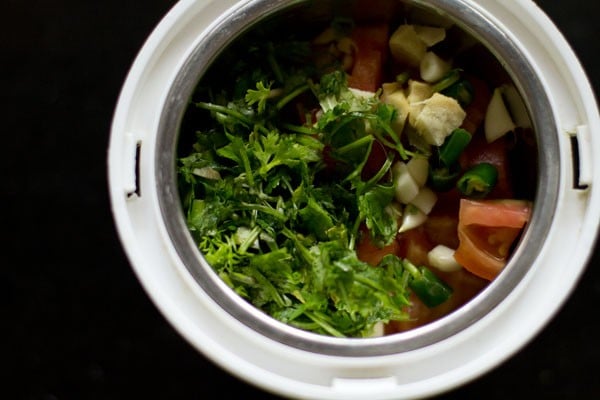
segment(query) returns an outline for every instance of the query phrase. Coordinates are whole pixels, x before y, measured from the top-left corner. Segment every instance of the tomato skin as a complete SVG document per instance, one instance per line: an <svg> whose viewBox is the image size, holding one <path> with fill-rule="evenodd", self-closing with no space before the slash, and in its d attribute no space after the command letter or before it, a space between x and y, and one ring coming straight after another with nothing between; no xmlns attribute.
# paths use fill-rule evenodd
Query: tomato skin
<svg viewBox="0 0 600 400"><path fill-rule="evenodd" d="M531 203L527 201L521 200L506 199L500 200L479 200L461 199L459 211L459 223L463 225L473 225L473 224L490 227L499 227L522 228L530 218L531 210Z"/></svg>
<svg viewBox="0 0 600 400"><path fill-rule="evenodd" d="M363 51L356 54L361 54L361 56L356 58L351 74L348 78L348 83L349 87L370 92L375 92L381 86L382 80L382 54L378 51Z"/></svg>
<svg viewBox="0 0 600 400"><path fill-rule="evenodd" d="M348 83L349 87L370 92L376 92L381 85L383 78L383 66L387 56L387 44L389 31L389 27L387 23L379 23L375 24L364 24L355 27L351 34L351 38L356 46L356 50L354 56L354 64L348 79Z"/></svg>
<svg viewBox="0 0 600 400"><path fill-rule="evenodd" d="M530 218L531 210L531 203L523 200L488 200L478 201L461 199L460 206L458 232L459 244L454 256L457 262L470 272L480 277L491 281L501 272L507 262L510 249L513 244Z"/></svg>

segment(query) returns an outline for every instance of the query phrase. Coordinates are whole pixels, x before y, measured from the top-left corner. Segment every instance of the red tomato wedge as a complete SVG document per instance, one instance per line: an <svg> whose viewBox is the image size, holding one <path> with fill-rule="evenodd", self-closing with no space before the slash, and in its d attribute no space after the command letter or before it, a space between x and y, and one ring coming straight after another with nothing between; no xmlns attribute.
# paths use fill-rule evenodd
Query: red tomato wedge
<svg viewBox="0 0 600 400"><path fill-rule="evenodd" d="M531 203L523 200L477 200L461 199L459 211L459 225L477 225L491 227L499 227L522 228L529 219L531 210Z"/></svg>
<svg viewBox="0 0 600 400"><path fill-rule="evenodd" d="M465 199L460 200L458 231L459 245L455 253L455 260L473 274L488 280L493 280L502 270L506 264L511 247L525 225L529 221L531 213L531 202L522 200L482 200L478 201Z"/></svg>
<svg viewBox="0 0 600 400"><path fill-rule="evenodd" d="M349 87L366 91L375 92L381 86L383 77L383 65L387 56L387 47L389 28L388 23L379 23L377 24L368 24L360 25L354 28L351 34L351 38L356 46L356 50L354 56L354 63L348 81Z"/></svg>
<svg viewBox="0 0 600 400"><path fill-rule="evenodd" d="M348 85L352 88L371 92L375 92L380 87L382 80L382 75L381 71L382 65L382 54L378 51L361 51L363 52L356 52L362 56L356 58L351 74L348 78Z"/></svg>

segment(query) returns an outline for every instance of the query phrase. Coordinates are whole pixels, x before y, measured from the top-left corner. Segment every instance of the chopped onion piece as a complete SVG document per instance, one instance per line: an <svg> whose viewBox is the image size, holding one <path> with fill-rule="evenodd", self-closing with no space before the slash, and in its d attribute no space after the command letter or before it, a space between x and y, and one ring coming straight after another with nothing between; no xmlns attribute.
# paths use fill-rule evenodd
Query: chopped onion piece
<svg viewBox="0 0 600 400"><path fill-rule="evenodd" d="M414 126L419 115L422 110L425 106L425 100L429 99L433 95L433 91L432 86L427 83L412 79L408 81L407 100L409 104L409 123Z"/></svg>
<svg viewBox="0 0 600 400"><path fill-rule="evenodd" d="M510 113L513 117L515 125L522 128L532 128L532 123L528 113L527 108L521 96L514 85L510 84L506 84L502 86L503 88L503 97Z"/></svg>
<svg viewBox="0 0 600 400"><path fill-rule="evenodd" d="M385 335L383 322L379 321L380 322L375 323L372 331L370 337L380 337Z"/></svg>
<svg viewBox="0 0 600 400"><path fill-rule="evenodd" d="M402 223L397 233L401 233L417 227L423 224L427 219L427 215L415 206L409 203L405 208L402 220Z"/></svg>
<svg viewBox="0 0 600 400"><path fill-rule="evenodd" d="M437 201L437 197L436 193L427 187L422 187L416 197L410 203L415 206L425 214L427 215L430 213Z"/></svg>
<svg viewBox="0 0 600 400"><path fill-rule="evenodd" d="M446 36L446 29L442 27L435 26L415 25L414 28L416 33L419 37L425 44L428 48L444 40Z"/></svg>
<svg viewBox="0 0 600 400"><path fill-rule="evenodd" d="M413 67L418 67L427 49L426 45L416 32L413 25L403 24L398 27L392 34L389 39L389 46L392 57L398 62L407 64Z"/></svg>
<svg viewBox="0 0 600 400"><path fill-rule="evenodd" d="M257 232L254 231L246 227L241 226L237 228L235 235L233 237L236 244L241 245L250 240L249 247L256 249L259 249L259 244Z"/></svg>
<svg viewBox="0 0 600 400"><path fill-rule="evenodd" d="M428 51L422 59L420 65L420 74L422 79L427 82L431 83L436 82L443 78L451 69L451 64L438 56L434 52Z"/></svg>
<svg viewBox="0 0 600 400"><path fill-rule="evenodd" d="M397 113L396 119L392 123L392 128L399 134L403 131L405 123L408 117L410 106L406 96L402 90L397 90L391 93L385 93L385 87L384 89L384 95L381 96L381 100L386 103L392 105L396 109Z"/></svg>
<svg viewBox="0 0 600 400"><path fill-rule="evenodd" d="M360 89L353 88L349 88L349 91L353 93L357 98L362 99L369 99L374 97L376 93L373 92Z"/></svg>
<svg viewBox="0 0 600 400"><path fill-rule="evenodd" d="M487 142L490 143L496 140L511 131L515 129L515 125L504 101L502 93L503 91L502 87L498 87L494 91L486 112L484 126L485 134Z"/></svg>
<svg viewBox="0 0 600 400"><path fill-rule="evenodd" d="M210 167L204 167L202 168L196 168L192 170L193 174L207 179L216 180L220 180L221 176L219 172L215 169Z"/></svg>
<svg viewBox="0 0 600 400"><path fill-rule="evenodd" d="M447 272L451 272L460 270L462 268L460 264L455 260L454 255L455 250L443 245L438 245L429 251L427 255L429 264L434 267L442 271Z"/></svg>
<svg viewBox="0 0 600 400"><path fill-rule="evenodd" d="M426 157L414 157L406 163L408 171L419 187L423 187L426 183L428 178L429 168L429 163Z"/></svg>
<svg viewBox="0 0 600 400"><path fill-rule="evenodd" d="M407 164L401 161L397 161L392 167L392 171L395 194L395 199L402 204L407 204L413 200L417 195L419 191L419 187L410 173L408 169Z"/></svg>
<svg viewBox="0 0 600 400"><path fill-rule="evenodd" d="M402 217L403 213L402 206L397 202L394 201L388 205L385 209L388 215L392 218L396 220L398 220Z"/></svg>
<svg viewBox="0 0 600 400"><path fill-rule="evenodd" d="M440 93L434 93L430 98L425 101L425 105L421 110L416 119L414 126L418 132L422 135L427 143L437 146L441 146L447 137L457 128L461 126L466 116L466 112L462 108L456 99L444 95Z"/></svg>

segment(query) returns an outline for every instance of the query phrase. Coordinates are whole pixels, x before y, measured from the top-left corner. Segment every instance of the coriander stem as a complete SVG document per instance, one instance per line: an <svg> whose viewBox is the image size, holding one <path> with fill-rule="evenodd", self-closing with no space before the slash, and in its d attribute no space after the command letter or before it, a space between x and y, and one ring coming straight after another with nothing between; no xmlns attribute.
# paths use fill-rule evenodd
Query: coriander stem
<svg viewBox="0 0 600 400"><path fill-rule="evenodd" d="M337 149L336 148L336 153L340 154L341 155L345 154L355 149L371 143L374 141L374 137L371 135L367 135L352 142Z"/></svg>
<svg viewBox="0 0 600 400"><path fill-rule="evenodd" d="M202 102L198 102L193 104L200 108L210 111L224 114L235 118L239 120L243 123L249 126L252 125L252 121L245 116L241 113L235 110L233 110L224 106L219 105L212 103Z"/></svg>
<svg viewBox="0 0 600 400"><path fill-rule="evenodd" d="M284 82L284 77L280 67L275 57L274 45L270 41L267 45L268 52L267 53L267 59L270 66L277 80L282 83Z"/></svg>
<svg viewBox="0 0 600 400"><path fill-rule="evenodd" d="M304 314L310 319L317 324L327 332L333 336L338 337L346 337L343 334L334 328L317 315L314 313L306 311Z"/></svg>
<svg viewBox="0 0 600 400"><path fill-rule="evenodd" d="M292 100L296 97L310 88L308 84L305 84L298 87L281 99L276 103L276 106L277 110L280 110Z"/></svg>
<svg viewBox="0 0 600 400"><path fill-rule="evenodd" d="M362 194L366 192L370 188L374 185L388 172L391 167L393 161L393 157L388 156L385 162L376 174L363 185L359 188L357 188L357 193Z"/></svg>
<svg viewBox="0 0 600 400"><path fill-rule="evenodd" d="M248 236L241 244L238 248L238 252L241 254L247 253L246 252L250 246L254 244L260 234L262 230L259 226L255 226L252 230L250 234Z"/></svg>
<svg viewBox="0 0 600 400"><path fill-rule="evenodd" d="M240 204L243 209L250 210L255 210L272 216L279 220L284 222L287 220L287 216L283 214L277 210L265 205L256 204L252 204L241 202Z"/></svg>
<svg viewBox="0 0 600 400"><path fill-rule="evenodd" d="M286 123L283 123L282 125L281 123L281 127L286 129L291 132L303 134L310 135L314 133L312 129L308 127L291 124Z"/></svg>

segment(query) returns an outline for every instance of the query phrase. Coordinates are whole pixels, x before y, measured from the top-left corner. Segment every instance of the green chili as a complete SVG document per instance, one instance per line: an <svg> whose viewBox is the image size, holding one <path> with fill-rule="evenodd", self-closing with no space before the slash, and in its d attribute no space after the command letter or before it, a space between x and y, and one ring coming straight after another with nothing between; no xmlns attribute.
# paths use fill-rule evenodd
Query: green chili
<svg viewBox="0 0 600 400"><path fill-rule="evenodd" d="M457 100L462 107L465 107L472 103L474 96L474 89L472 85L469 81L465 79L461 79L440 92L445 95L453 98Z"/></svg>
<svg viewBox="0 0 600 400"><path fill-rule="evenodd" d="M454 164L458 161L460 155L470 142L472 137L471 133L464 129L458 128L453 131L451 135L447 137L445 141L439 149L439 159L442 165L446 166L450 166Z"/></svg>
<svg viewBox="0 0 600 400"><path fill-rule="evenodd" d="M498 171L494 165L487 163L481 163L472 167L464 173L457 182L457 188L464 196L480 198L484 197L491 192L491 191L496 185L498 177Z"/></svg>
<svg viewBox="0 0 600 400"><path fill-rule="evenodd" d="M413 291L426 306L431 308L440 305L449 299L453 292L452 288L435 275L432 271L423 266L419 267L415 266L407 260L404 260L404 266L409 271L412 278L410 281L409 286Z"/></svg>
<svg viewBox="0 0 600 400"><path fill-rule="evenodd" d="M460 75L461 69L452 69L442 78L433 85L432 88L434 92L441 92L454 84L460 80Z"/></svg>
<svg viewBox="0 0 600 400"><path fill-rule="evenodd" d="M396 76L396 82L400 84L400 85L404 85L410 78L410 73L408 72L402 72Z"/></svg>
<svg viewBox="0 0 600 400"><path fill-rule="evenodd" d="M429 170L428 183L431 189L435 191L442 192L448 191L454 187L462 172L461 165L457 162L449 166L440 165L436 167L430 166Z"/></svg>

